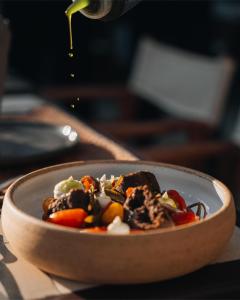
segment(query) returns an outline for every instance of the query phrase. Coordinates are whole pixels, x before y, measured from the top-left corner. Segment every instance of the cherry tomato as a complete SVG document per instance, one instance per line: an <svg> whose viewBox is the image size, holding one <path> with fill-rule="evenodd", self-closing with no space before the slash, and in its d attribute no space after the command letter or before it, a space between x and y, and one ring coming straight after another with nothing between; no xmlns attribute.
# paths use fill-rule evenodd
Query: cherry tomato
<svg viewBox="0 0 240 300"><path fill-rule="evenodd" d="M182 211L184 212L174 213L171 216L175 224L176 225L180 225L190 223L195 221L199 219L198 218L194 213L195 212L189 211Z"/></svg>
<svg viewBox="0 0 240 300"><path fill-rule="evenodd" d="M167 193L170 198L174 200L177 206L180 210L186 210L187 206L183 197L175 190L168 190Z"/></svg>
<svg viewBox="0 0 240 300"><path fill-rule="evenodd" d="M103 233L107 231L107 228L105 227L101 227L95 226L97 227L88 228L81 230L81 232L96 233Z"/></svg>
<svg viewBox="0 0 240 300"><path fill-rule="evenodd" d="M87 214L83 209L79 208L74 208L76 209L68 209L59 211L51 214L47 220L49 222L60 225L71 227L79 228L84 224L84 220L87 216Z"/></svg>

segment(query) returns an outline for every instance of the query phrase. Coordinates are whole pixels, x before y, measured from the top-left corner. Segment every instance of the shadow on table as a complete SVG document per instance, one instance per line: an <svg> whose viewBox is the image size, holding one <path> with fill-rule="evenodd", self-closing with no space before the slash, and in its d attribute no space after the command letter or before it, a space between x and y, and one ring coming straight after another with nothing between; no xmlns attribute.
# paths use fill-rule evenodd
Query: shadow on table
<svg viewBox="0 0 240 300"><path fill-rule="evenodd" d="M4 243L2 234L1 236L0 234L0 255L2 259L0 261L0 282L2 285L7 295L7 299L13 300L17 299L19 300L23 299L23 297L15 279L11 272L7 267L7 263L8 264L15 262L17 259L7 248ZM0 291L0 299L5 299L5 297Z"/></svg>
<svg viewBox="0 0 240 300"><path fill-rule="evenodd" d="M185 276L167 281L157 283L137 285L107 285L83 291L77 293L80 297L86 300L95 299L122 299L126 300L127 299L239 299L240 295L239 275L240 265L240 260L225 263L221 263L205 267L200 270Z"/></svg>

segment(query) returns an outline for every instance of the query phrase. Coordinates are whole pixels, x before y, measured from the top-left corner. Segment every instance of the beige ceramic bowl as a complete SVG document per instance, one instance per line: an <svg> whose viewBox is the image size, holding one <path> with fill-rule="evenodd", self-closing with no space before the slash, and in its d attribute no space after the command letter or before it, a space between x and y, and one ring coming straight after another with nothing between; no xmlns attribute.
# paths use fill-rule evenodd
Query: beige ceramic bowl
<svg viewBox="0 0 240 300"><path fill-rule="evenodd" d="M217 180L206 175L189 169L165 164L145 162L94 161L70 163L42 169L22 177L10 187L5 197L2 215L3 230L15 254L20 255L44 271L67 278L74 279L84 282L111 283L141 283L158 281L175 277L191 272L207 264L216 258L223 249L231 236L235 222L235 211L232 196L227 187ZM203 221L171 228L158 230L142 234L135 234L120 236L101 234L80 233L79 230L48 223L41 220L42 210L41 211L42 199L52 194L54 185L61 180L70 176L79 177L87 174L100 177L103 173L118 175L140 170L147 170L155 174L162 189L176 189L184 196L188 203L202 201L206 204L208 211L208 217Z"/></svg>

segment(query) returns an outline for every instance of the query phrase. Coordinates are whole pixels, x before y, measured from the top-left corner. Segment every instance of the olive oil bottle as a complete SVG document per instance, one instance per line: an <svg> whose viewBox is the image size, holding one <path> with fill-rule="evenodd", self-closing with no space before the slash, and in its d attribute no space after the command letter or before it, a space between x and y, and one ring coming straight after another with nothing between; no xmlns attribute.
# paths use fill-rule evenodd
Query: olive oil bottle
<svg viewBox="0 0 240 300"><path fill-rule="evenodd" d="M84 15L89 18L94 19L111 20L119 17L125 13L132 8L142 0L75 0L71 6L73 10L77 9L78 10Z"/></svg>
<svg viewBox="0 0 240 300"><path fill-rule="evenodd" d="M80 12L85 16L91 19L106 20L106 21L115 19L119 17L125 13L132 8L142 0L76 0L67 8L66 12L65 12L68 18L70 38L70 49L73 50L72 33L72 17L74 13Z"/></svg>

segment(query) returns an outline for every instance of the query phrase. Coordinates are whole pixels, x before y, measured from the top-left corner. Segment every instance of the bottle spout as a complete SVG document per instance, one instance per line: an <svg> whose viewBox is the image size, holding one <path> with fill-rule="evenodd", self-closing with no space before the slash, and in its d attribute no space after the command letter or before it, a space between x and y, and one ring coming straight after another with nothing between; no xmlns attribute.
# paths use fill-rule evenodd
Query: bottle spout
<svg viewBox="0 0 240 300"><path fill-rule="evenodd" d="M68 17L71 16L77 12L85 8L90 5L90 0L76 0L66 9L65 13Z"/></svg>

